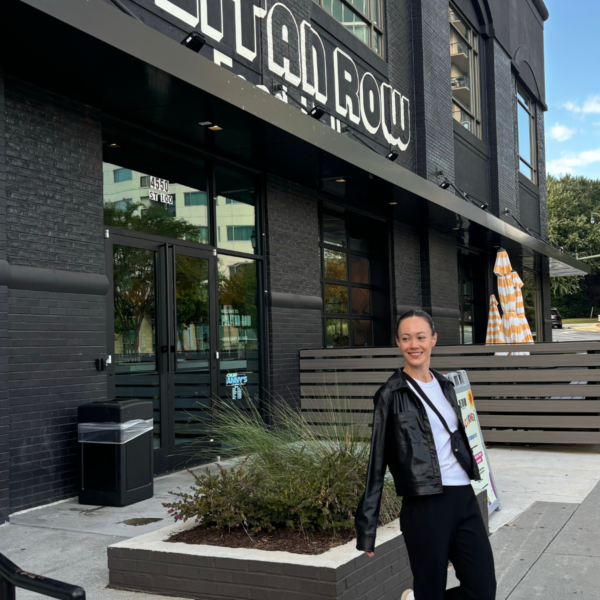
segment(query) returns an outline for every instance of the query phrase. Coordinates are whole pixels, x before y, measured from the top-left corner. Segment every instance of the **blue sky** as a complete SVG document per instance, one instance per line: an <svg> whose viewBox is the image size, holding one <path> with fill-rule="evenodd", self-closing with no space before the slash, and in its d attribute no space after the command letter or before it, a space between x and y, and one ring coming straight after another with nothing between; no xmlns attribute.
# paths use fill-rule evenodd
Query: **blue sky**
<svg viewBox="0 0 600 600"><path fill-rule="evenodd" d="M549 109L545 119L547 150L546 160L548 172L557 175L568 173L600 179L600 2L596 0L545 0L551 18L545 23L546 75L546 99Z"/></svg>

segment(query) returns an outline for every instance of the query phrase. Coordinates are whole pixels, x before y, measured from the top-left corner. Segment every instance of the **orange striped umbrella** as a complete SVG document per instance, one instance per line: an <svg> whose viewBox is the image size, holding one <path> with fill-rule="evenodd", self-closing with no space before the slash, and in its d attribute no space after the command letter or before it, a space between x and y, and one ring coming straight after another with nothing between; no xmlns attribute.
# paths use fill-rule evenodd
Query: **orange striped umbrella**
<svg viewBox="0 0 600 600"><path fill-rule="evenodd" d="M502 276L509 275L512 270L511 264L507 252L501 248L498 252L493 272L498 276Z"/></svg>
<svg viewBox="0 0 600 600"><path fill-rule="evenodd" d="M524 284L516 271L512 271L511 275L515 292L516 310L519 320L523 330L523 343L535 343L526 317L524 306L524 301L522 291Z"/></svg>
<svg viewBox="0 0 600 600"><path fill-rule="evenodd" d="M489 312L486 339L486 344L497 344L506 343L506 339L504 337L502 327L502 322L498 308L498 302L496 299L495 295L491 294L490 299Z"/></svg>
<svg viewBox="0 0 600 600"><path fill-rule="evenodd" d="M500 304L503 312L502 317L502 331L507 343L523 343L525 338L521 322L517 313L515 288L513 283L512 270L508 256L505 250L501 249L498 253L494 269L494 273L497 275L498 293Z"/></svg>

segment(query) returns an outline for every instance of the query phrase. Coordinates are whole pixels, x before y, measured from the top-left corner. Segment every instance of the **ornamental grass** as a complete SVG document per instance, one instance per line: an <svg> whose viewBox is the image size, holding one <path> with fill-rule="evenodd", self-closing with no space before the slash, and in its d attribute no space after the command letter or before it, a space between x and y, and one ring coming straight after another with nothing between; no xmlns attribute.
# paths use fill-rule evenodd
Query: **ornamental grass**
<svg viewBox="0 0 600 600"><path fill-rule="evenodd" d="M175 520L195 519L199 527L207 528L214 527L229 531L242 527L247 532L273 531L278 528L290 528L306 535L318 530L329 530L334 535L354 528L354 514L364 490L369 454L369 441L359 426L349 423L346 401L336 397L329 400L329 407L319 413L319 420L327 425L317 426L309 424L298 410L281 399L272 398L267 409L259 409L256 403L247 398L241 404L230 401L216 401L211 411L212 437L223 459L233 459L227 467L217 462L218 471L190 472L195 481L189 490L172 491L174 502L164 504ZM398 517L402 501L396 494L390 476L385 479L380 512L380 526ZM216 452L212 450L199 450L196 458L206 461Z"/></svg>

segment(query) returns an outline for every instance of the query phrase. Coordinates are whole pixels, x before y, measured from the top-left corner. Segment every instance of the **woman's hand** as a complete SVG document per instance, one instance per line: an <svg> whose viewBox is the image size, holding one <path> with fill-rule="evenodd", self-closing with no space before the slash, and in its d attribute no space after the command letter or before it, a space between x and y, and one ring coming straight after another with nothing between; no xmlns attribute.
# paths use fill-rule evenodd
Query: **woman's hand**
<svg viewBox="0 0 600 600"><path fill-rule="evenodd" d="M370 557L373 557L374 556L374 552L365 552L366 555Z"/></svg>

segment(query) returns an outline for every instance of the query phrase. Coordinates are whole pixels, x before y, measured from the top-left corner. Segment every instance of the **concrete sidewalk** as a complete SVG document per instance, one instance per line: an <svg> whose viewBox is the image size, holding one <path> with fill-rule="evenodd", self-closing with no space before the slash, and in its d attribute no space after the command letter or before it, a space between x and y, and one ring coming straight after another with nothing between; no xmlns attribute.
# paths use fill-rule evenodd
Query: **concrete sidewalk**
<svg viewBox="0 0 600 600"><path fill-rule="evenodd" d="M488 452L504 509L493 514L490 520L499 587L498 600L553 599L577 592L580 599L597 598L600 584L600 453L597 447L551 448L496 447ZM113 543L161 528L171 523L162 504L172 498L167 491L192 484L190 473L182 472L156 479L154 498L125 508L82 506L74 499L11 516L11 523L0 527L0 551L23 569L84 587L88 600L159 600L165 597L107 589L108 578L106 548ZM33 600L45 597L18 590L17 600Z"/></svg>

